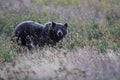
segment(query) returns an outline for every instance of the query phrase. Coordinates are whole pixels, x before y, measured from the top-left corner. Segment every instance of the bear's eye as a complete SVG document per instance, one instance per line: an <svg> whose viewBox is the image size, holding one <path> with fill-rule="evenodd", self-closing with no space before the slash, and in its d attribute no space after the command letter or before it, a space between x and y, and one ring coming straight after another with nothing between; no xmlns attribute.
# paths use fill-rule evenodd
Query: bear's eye
<svg viewBox="0 0 120 80"><path fill-rule="evenodd" d="M63 31L65 31L65 28L60 29Z"/></svg>

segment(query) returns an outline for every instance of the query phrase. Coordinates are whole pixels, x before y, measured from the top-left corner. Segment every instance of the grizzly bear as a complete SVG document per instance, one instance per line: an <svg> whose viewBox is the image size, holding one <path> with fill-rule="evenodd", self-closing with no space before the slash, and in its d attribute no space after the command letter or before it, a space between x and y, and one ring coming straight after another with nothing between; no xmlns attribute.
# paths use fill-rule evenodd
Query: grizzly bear
<svg viewBox="0 0 120 80"><path fill-rule="evenodd" d="M14 31L14 36L17 38L15 38L17 43L20 45L25 46L30 50L37 47L37 46L42 47L45 45L54 44L55 44L61 40L66 36L67 32L67 25L68 27L67 23L63 24L61 23L49 22L43 25L33 21L24 21L17 25Z"/></svg>

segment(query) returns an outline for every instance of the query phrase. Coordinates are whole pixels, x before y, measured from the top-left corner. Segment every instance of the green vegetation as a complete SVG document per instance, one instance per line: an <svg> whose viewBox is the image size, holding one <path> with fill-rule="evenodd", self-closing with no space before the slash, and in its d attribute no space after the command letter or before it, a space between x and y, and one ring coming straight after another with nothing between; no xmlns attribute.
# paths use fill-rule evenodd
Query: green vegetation
<svg viewBox="0 0 120 80"><path fill-rule="evenodd" d="M108 0L90 0L92 1L86 0L55 0L57 1L51 0L38 0L31 2L31 3L30 7L22 7L19 11L12 9L11 10L5 7L14 7L10 5L6 6L8 5L3 6L3 9L0 10L0 55L0 59L4 60L5 61L11 61L17 53L17 49L16 49L15 45L10 42L10 38L16 25L21 22L25 20L31 20L36 21L43 24L46 22L51 21L61 22L63 23L68 22L69 25L68 30L68 36L63 41L59 43L55 46L52 48L61 49L65 49L70 50L74 49L78 47L90 47L91 49L95 48L99 53L103 53L106 52L107 49L111 49L115 51L119 50L120 48L120 7L119 0L110 1Z"/></svg>

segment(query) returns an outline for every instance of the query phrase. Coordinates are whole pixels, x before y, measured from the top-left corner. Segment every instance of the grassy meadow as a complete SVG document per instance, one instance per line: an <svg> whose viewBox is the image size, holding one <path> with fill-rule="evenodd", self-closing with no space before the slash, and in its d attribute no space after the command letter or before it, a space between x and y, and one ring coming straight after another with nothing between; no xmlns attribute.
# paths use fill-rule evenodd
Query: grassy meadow
<svg viewBox="0 0 120 80"><path fill-rule="evenodd" d="M119 0L0 0L0 80L120 80L120 25L120 4ZM64 40L60 42L56 45L51 47L47 46L40 48L31 55L28 50L23 52L19 51L20 47L18 46L10 40L12 35L13 35L13 31L17 24L21 22L27 20L32 20L44 24L47 22L52 21L62 23L68 23L68 34Z"/></svg>

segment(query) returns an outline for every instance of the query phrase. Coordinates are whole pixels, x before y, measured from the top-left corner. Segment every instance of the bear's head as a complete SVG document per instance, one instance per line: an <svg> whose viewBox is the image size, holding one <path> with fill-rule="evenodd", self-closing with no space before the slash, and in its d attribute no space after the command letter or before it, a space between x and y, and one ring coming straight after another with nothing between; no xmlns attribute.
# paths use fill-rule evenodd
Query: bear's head
<svg viewBox="0 0 120 80"><path fill-rule="evenodd" d="M45 25L49 27L49 36L51 39L52 40L54 41L52 42L58 42L64 38L67 34L67 30L68 24L66 23L64 24L60 23L50 22Z"/></svg>

